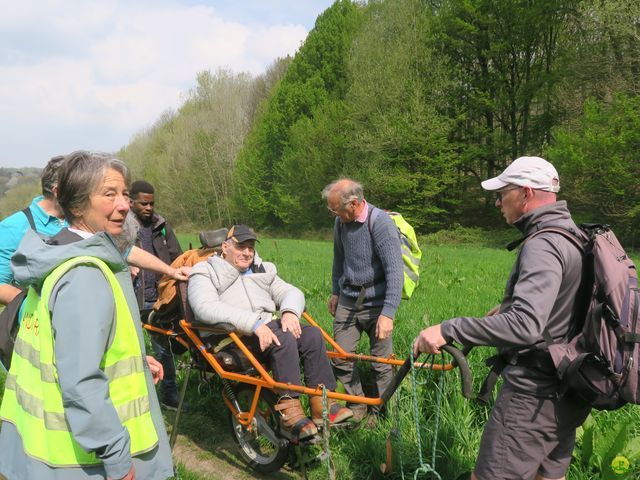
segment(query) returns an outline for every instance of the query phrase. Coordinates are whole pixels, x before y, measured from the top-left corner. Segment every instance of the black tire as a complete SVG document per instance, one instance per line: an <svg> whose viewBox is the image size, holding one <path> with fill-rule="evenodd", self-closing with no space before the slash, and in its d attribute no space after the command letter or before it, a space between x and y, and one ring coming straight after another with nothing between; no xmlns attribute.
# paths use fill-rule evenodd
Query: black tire
<svg viewBox="0 0 640 480"><path fill-rule="evenodd" d="M290 443L279 434L278 412L274 408L277 402L277 398L273 392L262 388L255 415L261 417L276 435L279 441L273 442L263 434L254 421L254 427L258 429L256 433L250 432L241 424L237 420L233 413L229 410L229 422L234 440L238 445L241 456L255 471L266 474L277 471L283 466L289 455ZM256 387L245 385L241 385L235 389L236 398L243 411L249 411Z"/></svg>

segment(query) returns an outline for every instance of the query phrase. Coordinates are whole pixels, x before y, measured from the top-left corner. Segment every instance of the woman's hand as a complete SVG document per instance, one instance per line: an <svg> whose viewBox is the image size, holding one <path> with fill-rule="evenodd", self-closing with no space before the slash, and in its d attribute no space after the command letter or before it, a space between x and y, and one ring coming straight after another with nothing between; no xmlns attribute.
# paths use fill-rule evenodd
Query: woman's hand
<svg viewBox="0 0 640 480"><path fill-rule="evenodd" d="M164 378L164 372L162 364L152 356L147 355L146 358L148 364L152 375L154 385L155 385Z"/></svg>
<svg viewBox="0 0 640 480"><path fill-rule="evenodd" d="M132 279L132 280L136 278L139 274L140 270L140 268L135 266L130 266L129 269Z"/></svg>
<svg viewBox="0 0 640 480"><path fill-rule="evenodd" d="M180 281L187 281L191 270L191 267L187 266L183 266L176 269L172 267L168 275L175 280Z"/></svg>
<svg viewBox="0 0 640 480"><path fill-rule="evenodd" d="M133 465L132 465L129 471L125 476L117 480L135 480L136 476L135 475L135 470ZM114 480L110 477L107 477L107 480Z"/></svg>

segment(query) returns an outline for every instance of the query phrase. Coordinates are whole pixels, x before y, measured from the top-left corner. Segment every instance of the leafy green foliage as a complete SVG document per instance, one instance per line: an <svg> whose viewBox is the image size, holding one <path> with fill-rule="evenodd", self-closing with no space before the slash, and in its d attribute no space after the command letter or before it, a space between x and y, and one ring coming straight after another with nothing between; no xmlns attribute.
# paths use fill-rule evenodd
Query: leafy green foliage
<svg viewBox="0 0 640 480"><path fill-rule="evenodd" d="M452 0L437 3L434 8L433 43L447 62L448 83L441 109L455 124L449 139L459 156L460 170L459 181L454 194L479 193L479 180L493 176L503 169L509 162L520 155L539 153L543 144L549 140L551 128L559 123L560 117L555 86L565 73L563 58L560 54L560 42L569 32L575 13L576 0L546 0L534 2L514 0L496 2L489 0ZM476 203L465 206L464 216L469 220L475 216L485 219L491 204Z"/></svg>
<svg viewBox="0 0 640 480"><path fill-rule="evenodd" d="M598 479L606 480L619 479L632 479L638 472L638 463L640 459L639 440L637 436L632 435L633 427L638 425L621 422L602 427L591 415L578 431L579 448L575 451L584 470L596 473ZM615 472L612 468L612 463L617 456L623 456L629 463L628 471Z"/></svg>
<svg viewBox="0 0 640 480"><path fill-rule="evenodd" d="M437 108L443 101L441 92L445 84L444 70L438 56L429 45L431 16L425 2L413 0L404 0L393 2L371 2L349 56L349 70L351 82L346 101L347 106L349 138L346 147L350 162L342 168L341 173L360 179L366 186L367 196L379 206L400 211L420 230L431 229L444 223L444 216L456 209L456 201L445 193L456 183L458 160L448 139L452 124Z"/></svg>
<svg viewBox="0 0 640 480"><path fill-rule="evenodd" d="M205 225L209 227L228 225L233 221L231 199L234 193L233 173L236 156L249 129L253 116L267 90L276 82L286 67L287 60L279 60L264 76L253 79L247 74L234 74L226 70L219 70L214 73L205 70L198 75L196 87L191 91L178 112L168 112L148 131L137 136L120 154L132 169L135 179L142 178L152 183L156 189L157 209L174 224L186 226L193 225Z"/></svg>
<svg viewBox="0 0 640 480"><path fill-rule="evenodd" d="M640 224L640 190L638 182L640 171L637 153L640 148L640 98L617 94L610 102L588 101L576 127L560 129L555 133L555 143L547 149L548 158L563 172L562 187L572 201L571 207L587 221L608 222L615 227L617 234L633 246L637 245L635 238Z"/></svg>
<svg viewBox="0 0 640 480"><path fill-rule="evenodd" d="M358 22L359 8L349 1L340 0L318 17L315 26L266 105L238 157L234 178L236 186L235 204L237 218L250 218L254 225L296 228L318 226L320 220L311 213L320 205L319 192L335 172L339 161L335 156L341 144L342 115L339 100L343 98L347 87L345 58Z"/></svg>
<svg viewBox="0 0 640 480"><path fill-rule="evenodd" d="M158 207L174 224L212 227L238 221L288 234L305 235L331 225L319 195L324 185L343 175L363 182L367 198L380 207L400 211L422 234L456 226L493 228L504 225L490 195L480 189L480 181L498 173L513 157L547 151L558 165L563 185L562 194L583 220L590 212L611 223L627 242L634 242L638 215L635 167L626 168L637 140L638 112L634 104L640 83L639 3L631 0L508 0L497 2L490 0L376 0L365 2L338 0L318 18L315 26L293 59L279 59L259 78L223 71L201 73L178 112L166 112L152 128L136 137L122 152L137 177L144 176L158 187ZM630 193L632 200L626 207L621 199ZM593 184L605 175L603 186Z"/></svg>

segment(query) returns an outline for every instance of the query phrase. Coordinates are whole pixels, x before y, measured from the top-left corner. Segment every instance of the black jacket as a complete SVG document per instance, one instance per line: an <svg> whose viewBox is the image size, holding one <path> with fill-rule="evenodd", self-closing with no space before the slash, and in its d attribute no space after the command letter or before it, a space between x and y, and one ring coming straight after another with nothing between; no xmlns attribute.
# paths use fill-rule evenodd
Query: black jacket
<svg viewBox="0 0 640 480"><path fill-rule="evenodd" d="M152 239L153 251L148 252L151 253L167 264L171 264L175 259L183 253L183 252L170 224L161 215L154 213L152 219ZM137 280L135 284L138 301L140 308L143 304L144 286L144 276L142 270L138 275ZM163 276L160 274L155 274L156 289L159 280ZM137 247L143 248L138 238Z"/></svg>

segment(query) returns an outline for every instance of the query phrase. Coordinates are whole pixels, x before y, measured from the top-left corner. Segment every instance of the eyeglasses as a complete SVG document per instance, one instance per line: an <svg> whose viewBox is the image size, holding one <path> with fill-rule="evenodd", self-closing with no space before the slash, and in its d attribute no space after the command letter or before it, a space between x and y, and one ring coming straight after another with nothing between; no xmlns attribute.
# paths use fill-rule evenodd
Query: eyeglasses
<svg viewBox="0 0 640 480"><path fill-rule="evenodd" d="M342 203L340 207L336 210L333 209L327 205L327 208L330 213L336 216L342 211L352 202L355 200L359 200L357 196L351 196L346 202Z"/></svg>
<svg viewBox="0 0 640 480"><path fill-rule="evenodd" d="M503 194L509 191L519 189L523 187L517 186L513 186L513 187L502 189L496 192L496 200L501 202Z"/></svg>

